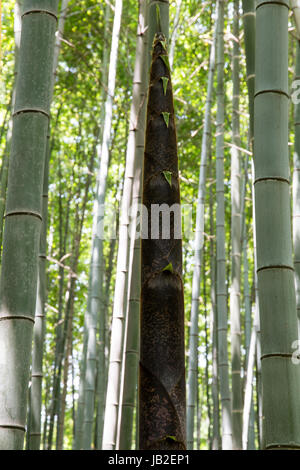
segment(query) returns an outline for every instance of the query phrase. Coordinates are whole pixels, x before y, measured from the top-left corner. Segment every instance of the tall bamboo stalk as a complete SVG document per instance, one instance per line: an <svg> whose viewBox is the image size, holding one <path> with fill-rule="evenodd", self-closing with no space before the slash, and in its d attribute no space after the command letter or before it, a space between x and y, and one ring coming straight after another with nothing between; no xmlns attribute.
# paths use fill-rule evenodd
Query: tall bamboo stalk
<svg viewBox="0 0 300 470"><path fill-rule="evenodd" d="M30 411L29 422L30 420L29 449L34 450L38 450L40 446L41 428L42 383L43 373L43 351L45 331L45 312L46 290L46 262L47 240L48 197L48 187L50 151L50 125L49 125L47 138L46 157L44 175L42 206L42 226L40 240L39 269L36 312L35 317L33 351L32 360ZM61 43L61 37L63 33L67 10L69 0L63 0L61 7L55 44L53 66L53 80L51 92L51 102L53 94L53 86L58 62Z"/></svg>
<svg viewBox="0 0 300 470"><path fill-rule="evenodd" d="M232 253L230 302L231 338L232 392L232 444L233 450L242 449L242 392L241 369L241 332L240 309L241 277L241 186L240 151L240 121L239 117L240 73L239 18L239 0L234 0L233 41L232 74L233 86L232 111L232 136L231 165L231 249Z"/></svg>
<svg viewBox="0 0 300 470"><path fill-rule="evenodd" d="M55 419L57 416L59 411L60 387L64 349L65 329L67 317L63 318L64 302L65 272L64 266L60 264L59 269L58 298L58 311L56 329L56 341L53 374L52 397L52 402L50 406L49 419L48 440L48 451L52 448ZM71 201L74 195L72 191L70 192L65 209L65 221L63 217L64 214L62 204L62 194L63 190L61 182L59 185L59 195L58 199L59 211L59 259L62 259L66 255L67 245L67 241L69 233L70 211ZM62 182L61 167L61 159L59 156L58 165L58 173L59 181Z"/></svg>
<svg viewBox="0 0 300 470"><path fill-rule="evenodd" d="M261 328L263 407L263 445L264 449L289 448L300 448L300 405L299 401L300 379L300 369L292 361L292 344L298 339L292 246L290 210L288 143L288 107L289 101L288 78L288 22L289 4L287 0L266 2L258 0L256 10L256 66L254 152L255 174L255 202L257 253L257 272Z"/></svg>
<svg viewBox="0 0 300 470"><path fill-rule="evenodd" d="M31 373L30 402L28 447L31 450L39 450L40 446L41 430L42 387L43 371L42 372L43 354L43 348L45 332L45 306L44 304L46 296L46 265L47 233L48 197L48 174L49 162L46 157L44 176L42 210L42 215L43 219L40 240L40 251L39 255L37 299L35 315L35 320L33 336L33 347Z"/></svg>
<svg viewBox="0 0 300 470"><path fill-rule="evenodd" d="M86 383L85 404L85 415L84 448L90 448L92 440L92 427L94 407L96 376L96 332L99 313L104 314L101 310L101 292L102 288L101 273L103 250L103 235L101 232L101 221L103 217L109 159L109 147L111 134L112 112L113 99L115 90L117 60L122 11L123 4L122 0L116 0L110 56L108 80L108 91L105 104L105 117L103 131L101 151L101 158L97 180L97 191L94 210L94 222L92 245L90 280L91 289L90 308L87 325L88 330L87 345L87 365L85 379ZM105 363L102 358L98 358L102 365Z"/></svg>
<svg viewBox="0 0 300 470"><path fill-rule="evenodd" d="M218 5L217 59L217 112L216 135L216 196L217 202L216 225L217 249L217 288L216 292L218 323L218 361L222 417L222 449L227 450L232 448L231 399L230 397L229 384L227 338L227 302L226 279L225 242L225 236L224 177L224 36L224 0L219 0Z"/></svg>
<svg viewBox="0 0 300 470"><path fill-rule="evenodd" d="M249 111L250 117L249 124L250 122L249 131L251 147L253 146L254 124L254 102L255 80L255 14L256 16L255 7L255 0L242 0L243 12L244 41L245 45L246 64L247 80L247 84L249 100Z"/></svg>
<svg viewBox="0 0 300 470"><path fill-rule="evenodd" d="M108 376L108 383L105 416L104 427L104 432L108 433L107 439L111 442L117 441L117 436L119 405L121 385L121 378L124 330L126 317L129 259L129 254L130 240L129 236L130 212L130 207L132 199L132 189L134 177L135 159L136 133L139 126L139 119L141 108L141 91L143 68L143 58L145 54L144 45L143 34L145 30L145 20L146 4L144 3L139 5L139 13L138 36L136 51L136 61L133 80L133 95L129 121L129 136L127 146L124 184L121 205L119 233L119 238L113 311L110 356ZM107 446L107 441L102 444ZM107 428L109 426L110 433Z"/></svg>
<svg viewBox="0 0 300 470"><path fill-rule="evenodd" d="M3 224L6 199L7 183L9 163L9 157L11 149L12 127L12 115L9 120L5 147L1 170L0 189L0 251L1 251L3 232ZM21 12L22 0L16 0L15 4L14 17L14 30L15 48L14 81L14 85L12 94L11 105L11 109L14 110L15 96L19 53L20 48L21 34L22 21L21 20Z"/></svg>
<svg viewBox="0 0 300 470"><path fill-rule="evenodd" d="M128 299L126 305L126 323L125 327L122 381L119 415L119 420L117 446L121 449L131 449L133 418L136 394L139 356L139 329L140 265L140 238L136 235L137 213L138 205L141 201L141 187L144 146L146 101L145 97L147 77L147 64L145 60L147 49L147 4L146 0L139 0L139 22L137 34L136 59L133 88L133 98L130 121L134 131L134 139L129 137L127 151L127 158L130 159L130 152L134 152L134 166L131 205L130 232L129 236L128 275L128 293L124 300Z"/></svg>
<svg viewBox="0 0 300 470"><path fill-rule="evenodd" d="M76 284L76 275L74 275L77 271L80 253L80 245L82 234L85 215L89 195L89 191L91 183L91 175L93 174L94 162L94 152L92 152L88 166L88 174L85 185L80 216L78 205L76 209L75 225L76 229L74 235L72 250L72 256L68 294L66 309L65 331L64 352L64 365L63 390L60 401L60 412L58 417L57 436L57 449L62 449L63 445L65 413L67 390L70 359L72 348L73 317L74 313L74 299Z"/></svg>
<svg viewBox="0 0 300 470"><path fill-rule="evenodd" d="M297 33L298 38L300 38L300 0L291 0L291 8L293 12L295 20L296 27Z"/></svg>
<svg viewBox="0 0 300 470"><path fill-rule="evenodd" d="M251 406L253 402L253 378L255 359L256 339L257 327L255 323L252 330L249 350L247 367L247 371L246 382L244 403L243 416L243 427L242 436L243 446L243 450L249 449L249 433L251 414Z"/></svg>
<svg viewBox="0 0 300 470"><path fill-rule="evenodd" d="M198 383L197 376L198 369L197 365L198 347L198 324L199 306L200 284L200 274L201 270L203 245L204 215L206 188L207 161L209 152L211 135L211 110L212 102L213 82L215 69L216 51L217 27L216 23L211 47L206 100L202 141L200 167L197 202L195 245L193 278L192 283L192 301L190 322L189 345L188 385L187 398L187 445L188 449L193 449L194 441L194 421Z"/></svg>
<svg viewBox="0 0 300 470"><path fill-rule="evenodd" d="M247 82L249 105L248 103L250 117L249 122L249 132L250 150L253 151L254 127L254 102L255 80L255 0L242 0L243 12L244 40L245 46L246 60ZM245 163L245 171L243 191L242 202L243 208L241 212L243 218L242 226L243 248L244 284L245 318L245 345L246 353L245 364L248 364L251 330L251 304L249 287L248 272L247 241L247 232L245 218L245 202L247 179L247 173L248 159L246 156ZM251 449L255 448L253 428L254 412L253 392L252 394L249 428L248 433L247 448ZM259 340L260 336L259 331L258 296L258 290L255 289L256 296L255 305L257 323L256 340L256 351L259 346ZM255 234L255 217L253 217L253 231ZM254 254L256 251L256 243L254 240ZM260 365L260 356L258 359ZM259 390L260 384L257 384ZM254 282L256 286L256 278ZM243 429L245 425L243 422ZM253 257L256 259L256 255Z"/></svg>
<svg viewBox="0 0 300 470"><path fill-rule="evenodd" d="M87 359L88 323L90 326L91 304L92 300L91 295L92 282L95 283L98 278L95 293L99 288L99 302L102 306L102 271L103 267L102 262L97 268L93 269L93 256L96 256L96 252L92 251L88 293L87 308L84 320L84 330L83 345L81 354L80 373L79 394L76 413L75 436L73 444L73 448L78 450L83 448L83 439L85 431L84 420L86 421L87 431L86 439L90 443L92 432L91 428L93 421L93 399L95 379L94 371L90 377L91 381L86 382L87 364ZM97 365L97 372L98 380L97 385L100 397L98 402L97 427L97 450L101 447L102 440L103 420L103 414L105 394L105 361L104 357L105 339L105 332L103 326L105 315L103 308L98 308L98 317L97 324L99 339L99 346ZM109 23L111 12L111 6L108 2L105 9L104 26L104 43L101 72L103 87L101 95L101 103L106 102L106 90L108 78L108 64L109 56L108 41ZM96 236L97 216L98 201L97 198L94 202L92 244ZM105 119L105 106L103 106L101 112L101 116L99 136L100 141L103 142L103 131ZM89 405L85 405L85 390L91 388ZM91 359L91 348L95 346L90 344L89 358ZM101 153L98 155L100 168L101 157ZM100 176L98 171L97 192ZM102 253L101 242L99 241L100 250ZM98 244L94 247L97 251ZM97 278L93 280L95 273ZM104 174L103 177L108 176Z"/></svg>
<svg viewBox="0 0 300 470"><path fill-rule="evenodd" d="M210 156L210 169L211 171L209 193L209 208L210 230L210 272L211 286L210 290L211 304L211 331L212 353L212 390L213 412L212 448L212 450L219 450L220 435L219 402L219 393L218 370L218 349L217 320L216 297L216 267L215 244L215 234L214 221L213 206L214 208L213 199L212 170L213 170L212 161L212 156Z"/></svg>
<svg viewBox="0 0 300 470"><path fill-rule="evenodd" d="M41 1L25 0L23 5L22 26L19 65L13 121L12 143L8 183L1 280L0 285L1 311L0 332L1 357L0 392L0 449L22 449L25 427L27 395L31 354L31 346L37 288L39 240L42 216L41 212L42 192L47 136L49 121L53 59L58 1Z"/></svg>
<svg viewBox="0 0 300 470"><path fill-rule="evenodd" d="M295 282L296 296L296 300L299 334L300 332L300 104L295 104L294 113L295 138L294 155L293 182L293 232L294 254ZM296 67L295 80L300 80L300 40L298 40L297 44Z"/></svg>
<svg viewBox="0 0 300 470"><path fill-rule="evenodd" d="M173 64L174 58L175 47L180 21L180 13L182 4L182 0L177 0L176 11L174 22L174 26L172 34L170 39L169 58L170 65L171 69L173 68Z"/></svg>

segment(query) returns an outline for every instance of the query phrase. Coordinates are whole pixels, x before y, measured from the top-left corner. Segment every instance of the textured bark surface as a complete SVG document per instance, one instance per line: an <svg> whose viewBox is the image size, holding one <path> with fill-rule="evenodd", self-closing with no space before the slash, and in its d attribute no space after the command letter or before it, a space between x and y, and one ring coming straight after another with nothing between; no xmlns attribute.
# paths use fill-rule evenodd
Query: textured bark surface
<svg viewBox="0 0 300 470"><path fill-rule="evenodd" d="M178 173L177 145L173 101L170 72L163 34L155 35L152 59L147 111L147 120L144 165L143 194L143 203L148 211L148 227L149 239L142 239L141 310L140 399L139 405L140 417L140 449L185 449L186 434L184 336L184 304L182 278L182 239L175 239L175 221L171 213L170 222L170 239L161 239L162 222L160 218L160 239L151 239L151 231L155 222L151 220L151 205L156 204L167 204L170 208L174 203L180 204L180 195ZM167 81L167 88L163 87Z"/></svg>

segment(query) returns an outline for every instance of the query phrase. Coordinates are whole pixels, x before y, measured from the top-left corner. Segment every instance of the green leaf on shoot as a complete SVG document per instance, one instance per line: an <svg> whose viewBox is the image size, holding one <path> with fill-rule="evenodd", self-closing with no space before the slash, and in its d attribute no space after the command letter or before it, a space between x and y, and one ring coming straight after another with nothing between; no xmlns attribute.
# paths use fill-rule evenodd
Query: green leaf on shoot
<svg viewBox="0 0 300 470"><path fill-rule="evenodd" d="M169 125L169 119L170 113L168 112L163 112L161 113L162 115L164 120L167 127L168 129Z"/></svg>
<svg viewBox="0 0 300 470"><path fill-rule="evenodd" d="M173 266L172 263L170 263L162 270L164 271L168 271L172 273L174 272Z"/></svg>
<svg viewBox="0 0 300 470"><path fill-rule="evenodd" d="M168 183L169 183L170 187L172 186L172 172L168 171L163 171L163 174Z"/></svg>
<svg viewBox="0 0 300 470"><path fill-rule="evenodd" d="M169 79L168 77L161 77L161 79L163 83L164 96L165 94L166 96L167 88L167 87Z"/></svg>
<svg viewBox="0 0 300 470"><path fill-rule="evenodd" d="M167 50L167 44L166 40L161 40L160 42L162 46L164 49L165 50Z"/></svg>
<svg viewBox="0 0 300 470"><path fill-rule="evenodd" d="M160 55L159 57L162 59L169 72L170 72L170 67L169 60L167 55Z"/></svg>

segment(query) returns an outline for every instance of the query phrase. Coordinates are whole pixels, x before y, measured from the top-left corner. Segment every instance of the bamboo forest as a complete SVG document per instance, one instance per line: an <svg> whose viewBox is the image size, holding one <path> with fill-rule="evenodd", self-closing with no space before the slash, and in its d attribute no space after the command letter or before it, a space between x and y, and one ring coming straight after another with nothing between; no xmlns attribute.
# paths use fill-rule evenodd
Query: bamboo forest
<svg viewBox="0 0 300 470"><path fill-rule="evenodd" d="M174 463L183 463L188 451L300 449L300 0L0 0L0 450L73 450L173 452Z"/></svg>

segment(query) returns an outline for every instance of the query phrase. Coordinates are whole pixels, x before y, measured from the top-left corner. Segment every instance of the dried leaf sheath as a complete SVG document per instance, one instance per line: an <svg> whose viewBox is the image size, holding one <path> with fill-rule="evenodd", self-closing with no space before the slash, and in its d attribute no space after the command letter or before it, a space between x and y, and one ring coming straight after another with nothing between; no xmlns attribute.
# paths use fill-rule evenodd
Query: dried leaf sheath
<svg viewBox="0 0 300 470"><path fill-rule="evenodd" d="M178 213L171 211L170 222L170 236L166 239L162 239L162 218L159 219L159 239L152 239L151 234L155 228L155 217L151 217L151 210L154 204L171 206L180 203L180 195L178 173L177 145L171 80L163 34L159 33L155 38L153 50L148 98L143 187L143 203L148 212L148 239L142 239L141 341L140 360L140 449L184 449L186 432L185 419L185 372L184 349L184 304L182 278L182 241L176 230L175 224L179 223ZM165 89L163 78L162 77L169 78ZM166 123L166 112L169 118Z"/></svg>

